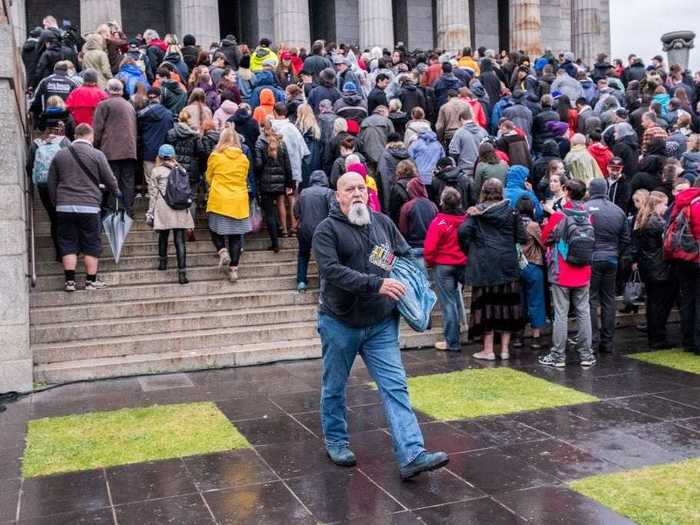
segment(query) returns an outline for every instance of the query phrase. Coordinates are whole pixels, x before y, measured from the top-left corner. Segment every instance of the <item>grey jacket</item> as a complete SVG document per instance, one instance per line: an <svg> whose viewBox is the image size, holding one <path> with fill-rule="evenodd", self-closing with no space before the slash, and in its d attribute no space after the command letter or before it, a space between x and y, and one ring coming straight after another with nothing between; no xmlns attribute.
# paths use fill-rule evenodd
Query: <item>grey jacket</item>
<svg viewBox="0 0 700 525"><path fill-rule="evenodd" d="M50 198L54 206L70 205L100 207L102 200L102 192L98 184L103 184L110 190L116 194L119 190L117 181L104 154L85 141L76 140L71 146L90 172L91 177L85 174L67 147L56 153L49 169L47 184Z"/></svg>
<svg viewBox="0 0 700 525"><path fill-rule="evenodd" d="M299 219L300 227L298 236L300 240L310 244L316 227L328 216L332 204L336 201L334 192L328 186L328 178L322 170L315 170L310 177L310 187L304 188L295 203L294 210L294 215Z"/></svg>
<svg viewBox="0 0 700 525"><path fill-rule="evenodd" d="M449 155L456 158L458 167L467 174L471 174L479 154L479 147L481 143L488 135L486 131L475 123L470 121L457 130L450 143L449 148Z"/></svg>
<svg viewBox="0 0 700 525"><path fill-rule="evenodd" d="M95 110L93 122L95 146L101 150L110 161L132 159L137 159L137 124L136 113L132 105L121 96L112 96L98 104Z"/></svg>
<svg viewBox="0 0 700 525"><path fill-rule="evenodd" d="M611 201L607 195L607 182L602 178L597 178L592 181L589 189L590 197L584 206L591 216L591 221L594 227L595 241L593 255L593 261L605 261L617 258L626 254L630 245L630 235L627 225L626 216L622 209Z"/></svg>
<svg viewBox="0 0 700 525"><path fill-rule="evenodd" d="M362 121L359 139L362 151L368 160L374 163L378 163L384 151L388 138L389 134L395 132L393 124L388 118L378 114L373 114Z"/></svg>

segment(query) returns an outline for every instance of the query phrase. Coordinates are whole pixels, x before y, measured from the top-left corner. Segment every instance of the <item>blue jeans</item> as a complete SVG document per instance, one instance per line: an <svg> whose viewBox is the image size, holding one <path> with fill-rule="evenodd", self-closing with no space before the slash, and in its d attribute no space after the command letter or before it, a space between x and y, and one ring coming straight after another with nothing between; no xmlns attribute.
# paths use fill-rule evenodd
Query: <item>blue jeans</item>
<svg viewBox="0 0 700 525"><path fill-rule="evenodd" d="M363 328L356 328L325 314L319 314L318 329L322 344L323 374L321 401L321 421L326 445L348 446L349 442L346 415L346 382L356 356L360 354L381 395L386 419L390 429L396 458L401 467L408 465L424 450L424 441L409 399L405 372L401 360L399 341L399 321L397 317L390 317L374 325Z"/></svg>
<svg viewBox="0 0 700 525"><path fill-rule="evenodd" d="M462 302L459 295L460 293L459 284L464 284L465 274L465 266L440 265L436 265L434 271L434 280L443 314L443 329L448 349L452 351L460 351L460 321L462 317Z"/></svg>
<svg viewBox="0 0 700 525"><path fill-rule="evenodd" d="M528 318L532 328L539 329L545 325L545 318L546 314L545 309L544 278L543 267L531 263L521 270L521 280L524 299L524 303L527 308Z"/></svg>

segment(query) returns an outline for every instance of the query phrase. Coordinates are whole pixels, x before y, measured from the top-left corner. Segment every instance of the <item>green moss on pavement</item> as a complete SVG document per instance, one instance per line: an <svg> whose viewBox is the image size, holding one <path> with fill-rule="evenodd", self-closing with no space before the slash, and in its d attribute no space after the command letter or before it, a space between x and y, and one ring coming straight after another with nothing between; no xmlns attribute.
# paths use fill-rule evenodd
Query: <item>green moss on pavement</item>
<svg viewBox="0 0 700 525"><path fill-rule="evenodd" d="M167 405L39 419L28 422L27 443L22 465L22 474L24 478L179 457L249 447L249 443L220 411L213 402Z"/></svg>
<svg viewBox="0 0 700 525"><path fill-rule="evenodd" d="M412 403L415 408L437 419L445 421L503 414L598 401L596 397L534 377L526 373L508 368L490 368L465 370L447 373L408 378L409 390Z"/></svg>
<svg viewBox="0 0 700 525"><path fill-rule="evenodd" d="M573 489L611 508L641 525L697 525L700 521L700 458L673 464L660 465L617 473L590 477L570 483Z"/></svg>
<svg viewBox="0 0 700 525"><path fill-rule="evenodd" d="M649 363L667 367L695 374L700 374L700 356L681 350L674 349L672 350L667 350L630 354L627 356L635 359Z"/></svg>

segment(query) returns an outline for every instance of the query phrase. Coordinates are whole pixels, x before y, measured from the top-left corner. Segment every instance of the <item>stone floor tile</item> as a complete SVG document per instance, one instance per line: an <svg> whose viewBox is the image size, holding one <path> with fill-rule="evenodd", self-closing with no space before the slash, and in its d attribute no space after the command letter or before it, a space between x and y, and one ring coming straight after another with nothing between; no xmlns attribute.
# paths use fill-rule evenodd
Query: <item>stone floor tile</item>
<svg viewBox="0 0 700 525"><path fill-rule="evenodd" d="M19 499L19 493L21 484L21 480L17 479L11 479L7 480L0 480L0 523L4 523L16 520L16 515Z"/></svg>
<svg viewBox="0 0 700 525"><path fill-rule="evenodd" d="M204 455L185 457L183 461L198 490L202 491L229 488L247 484L262 483L278 479L252 449L236 450Z"/></svg>
<svg viewBox="0 0 700 525"><path fill-rule="evenodd" d="M519 525L525 522L505 507L490 498L482 498L480 499L437 506L415 511L418 516L428 525L438 524L451 525L480 524L499 525Z"/></svg>
<svg viewBox="0 0 700 525"><path fill-rule="evenodd" d="M199 494L187 495L155 500L149 500L114 507L119 524L158 525L169 523L180 523L190 525L213 525L215 522Z"/></svg>
<svg viewBox="0 0 700 525"><path fill-rule="evenodd" d="M146 500L163 498L192 493L197 491L194 483L190 476L188 471L181 459L168 460L119 466L105 469L113 503L117 505Z"/></svg>
<svg viewBox="0 0 700 525"><path fill-rule="evenodd" d="M324 445L321 440L306 440L294 442L280 443L255 447L257 451L272 469L283 479L301 476L325 470L336 471L344 469L333 464L327 457Z"/></svg>
<svg viewBox="0 0 700 525"><path fill-rule="evenodd" d="M669 421L696 417L700 417L700 408L692 407L671 401L662 397L654 395L644 395L617 399L611 402L613 404L651 416L662 420Z"/></svg>
<svg viewBox="0 0 700 525"><path fill-rule="evenodd" d="M21 460L23 453L23 447L10 448L0 449L0 480L17 478L21 477L20 473L21 467Z"/></svg>
<svg viewBox="0 0 700 525"><path fill-rule="evenodd" d="M314 435L303 427L288 415L282 414L269 417L236 422L237 428L248 440L252 445L259 445L311 439L315 439Z"/></svg>
<svg viewBox="0 0 700 525"><path fill-rule="evenodd" d="M109 508L91 512L72 512L28 519L19 521L17 525L111 525L115 523L114 520L113 510Z"/></svg>
<svg viewBox="0 0 700 525"><path fill-rule="evenodd" d="M262 394L254 396L223 400L215 402L219 408L227 417L231 421L236 421L246 419L253 419L281 415L283 411Z"/></svg>

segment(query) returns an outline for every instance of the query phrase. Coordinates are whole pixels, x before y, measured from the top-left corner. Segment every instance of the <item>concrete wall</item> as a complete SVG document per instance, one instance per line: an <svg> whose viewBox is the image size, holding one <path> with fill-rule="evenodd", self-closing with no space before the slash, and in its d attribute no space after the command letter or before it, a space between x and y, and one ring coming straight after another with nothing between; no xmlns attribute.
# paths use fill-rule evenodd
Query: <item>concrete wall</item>
<svg viewBox="0 0 700 525"><path fill-rule="evenodd" d="M546 48L551 48L556 53L563 51L569 51L571 48L571 0L541 0L541 10L542 32L543 43Z"/></svg>
<svg viewBox="0 0 700 525"><path fill-rule="evenodd" d="M358 0L335 0L335 7L336 35L336 41L345 43L351 45L358 45L359 41L359 11Z"/></svg>
<svg viewBox="0 0 700 525"><path fill-rule="evenodd" d="M124 31L130 36L141 33L147 28L154 29L162 36L166 33L172 31L172 27L169 22L169 14L168 9L171 2L168 0L139 0L135 2L122 0L122 23ZM175 33L181 38L182 36L179 31Z"/></svg>
<svg viewBox="0 0 700 525"><path fill-rule="evenodd" d="M26 229L27 215L25 207L25 143L20 118L25 109L18 110L16 92L23 103L23 74L20 68L12 27L8 14L4 12L4 4L0 3L0 158L4 159L0 166L0 258L0 392L31 390L33 362L29 341L29 285L27 277L27 242Z"/></svg>
<svg viewBox="0 0 700 525"><path fill-rule="evenodd" d="M62 20L70 20L72 24L80 26L80 0L26 0L27 26L30 29L34 27L42 25L42 19L47 15L53 15L61 26Z"/></svg>
<svg viewBox="0 0 700 525"><path fill-rule="evenodd" d="M474 4L474 15L475 19L474 24L475 33L474 40L476 49L483 46L490 49L499 50L499 20L498 3L493 0L473 0Z"/></svg>

